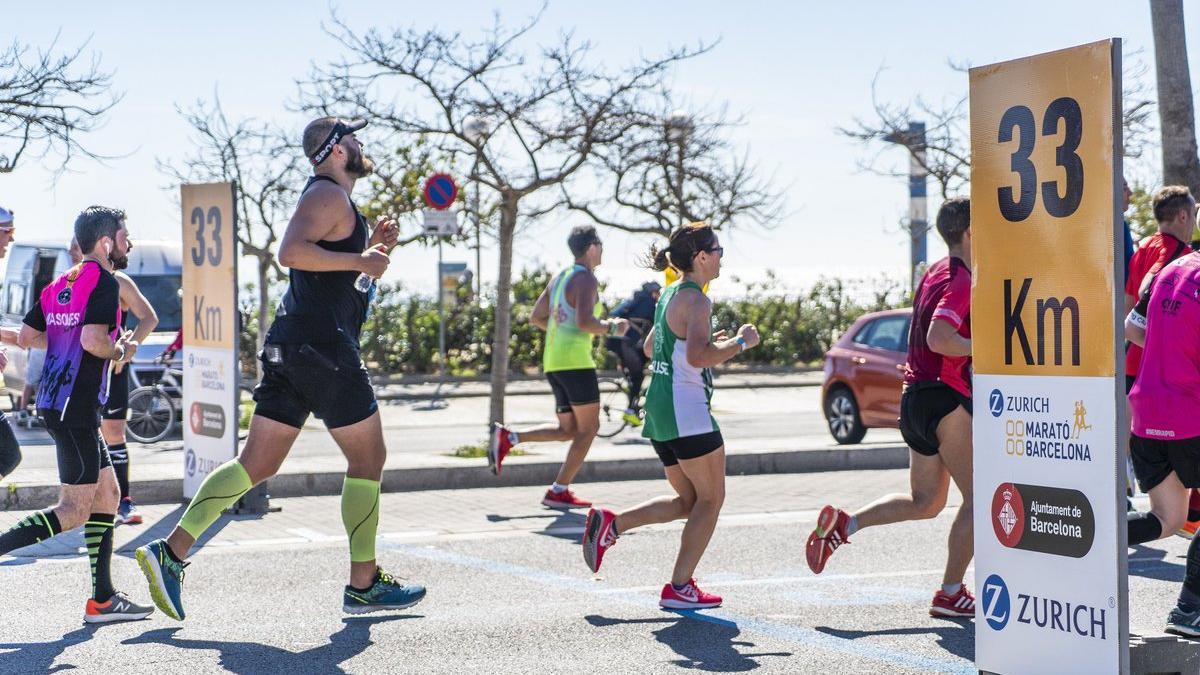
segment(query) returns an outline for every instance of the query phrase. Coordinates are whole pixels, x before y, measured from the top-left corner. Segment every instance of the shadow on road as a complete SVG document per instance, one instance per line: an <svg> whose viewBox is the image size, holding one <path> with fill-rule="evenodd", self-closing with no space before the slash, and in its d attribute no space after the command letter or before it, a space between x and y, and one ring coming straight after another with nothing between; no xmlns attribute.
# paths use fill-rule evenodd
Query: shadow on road
<svg viewBox="0 0 1200 675"><path fill-rule="evenodd" d="M754 648L753 642L735 640L741 630L731 622L712 623L678 615L656 618L624 619L610 618L597 615L590 615L584 618L594 627L639 624L667 624L652 633L657 641L665 645L684 658L671 661L677 667L712 672L746 672L759 668L760 664L756 659L769 656L791 657L792 652L741 652L738 648Z"/></svg>
<svg viewBox="0 0 1200 675"><path fill-rule="evenodd" d="M497 514L490 514L486 516L487 520L494 523L521 520L536 520L553 519L541 530L535 531L536 534L578 543L586 520L585 513L549 509L541 513L512 516L508 516Z"/></svg>
<svg viewBox="0 0 1200 675"><path fill-rule="evenodd" d="M7 664L4 673L51 673L78 668L78 666L67 664L61 664L57 667L53 664L70 646L90 641L97 631L104 629L104 625L89 624L63 635L60 639L49 642L23 643L12 643L0 642L0 660Z"/></svg>
<svg viewBox="0 0 1200 675"><path fill-rule="evenodd" d="M180 627L151 630L137 637L126 640L121 644L158 644L179 649L219 651L220 667L237 674L284 673L291 675L302 673L345 673L340 664L360 654L373 644L370 632L373 625L392 621L421 618L421 615L392 615L366 618L345 618L341 629L329 637L329 643L300 652L293 652L283 648L252 642L186 639L174 636Z"/></svg>
<svg viewBox="0 0 1200 675"><path fill-rule="evenodd" d="M1161 549L1149 548L1139 545L1133 547L1128 559L1129 574L1151 579L1166 581L1183 582L1186 565L1166 560L1167 552Z"/></svg>
<svg viewBox="0 0 1200 675"><path fill-rule="evenodd" d="M920 627L900 628L872 631L838 629L820 625L814 629L825 634L848 640L855 640L866 637L919 635L932 634L936 636L938 646L949 653L969 661L974 661L975 648L974 629L972 621L966 618L958 619L945 618L940 620L945 625Z"/></svg>

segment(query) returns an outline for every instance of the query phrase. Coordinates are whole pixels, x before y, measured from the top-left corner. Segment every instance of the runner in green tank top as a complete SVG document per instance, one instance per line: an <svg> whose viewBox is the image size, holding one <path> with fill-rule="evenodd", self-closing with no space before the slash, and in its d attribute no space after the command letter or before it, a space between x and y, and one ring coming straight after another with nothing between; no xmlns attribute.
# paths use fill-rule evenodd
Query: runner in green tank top
<svg viewBox="0 0 1200 675"><path fill-rule="evenodd" d="M616 543L618 534L648 524L687 518L671 579L662 589L660 606L671 609L696 609L720 606L722 598L698 589L693 575L714 530L724 497L725 469L724 441L710 410L712 383L710 369L759 344L756 327L744 324L733 339L726 336L725 331L711 332L712 304L702 289L720 274L723 252L713 228L703 223L692 223L673 232L666 250L650 250L654 268L660 271L673 266L683 277L663 292L656 309L654 325L646 341L646 354L652 357L652 381L647 391L645 432L664 466L666 477L676 494L657 498L619 513L604 509L592 509L587 516L582 544L585 562L594 573L599 570L605 552Z"/></svg>
<svg viewBox="0 0 1200 675"><path fill-rule="evenodd" d="M570 483L582 465L599 428L599 389L593 352L593 337L599 335L624 335L630 323L625 319L599 320L601 307L598 301L598 282L593 271L602 262L603 246L593 226L574 228L567 243L575 259L574 265L554 276L536 303L530 322L547 333L543 354L543 368L555 397L557 424L519 431L498 424L494 425L488 452L489 465L494 473L500 474L504 460L513 446L520 442L571 441L571 446L554 482L541 500L546 507L562 509L590 507L591 503L576 497L569 489Z"/></svg>

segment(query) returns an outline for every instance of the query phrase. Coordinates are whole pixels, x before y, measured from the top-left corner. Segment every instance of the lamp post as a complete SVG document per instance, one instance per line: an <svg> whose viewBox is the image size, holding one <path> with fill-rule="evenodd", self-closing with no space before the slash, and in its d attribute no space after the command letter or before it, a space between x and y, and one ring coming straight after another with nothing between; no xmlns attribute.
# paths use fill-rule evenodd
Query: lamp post
<svg viewBox="0 0 1200 675"><path fill-rule="evenodd" d="M926 188L927 172L924 165L926 149L926 130L924 122L910 122L907 131L895 131L884 137L884 141L904 146L908 149L910 158L909 186L910 200L909 206L908 227L910 238L910 289L915 291L918 281L918 275L926 263L926 233L928 229Z"/></svg>
<svg viewBox="0 0 1200 675"><path fill-rule="evenodd" d="M682 226L685 221L684 190L684 161L687 143L694 130L694 123L690 115L681 110L676 110L666 117L665 124L668 142L675 144L677 149L676 160L676 177L674 189L678 206L678 225Z"/></svg>
<svg viewBox="0 0 1200 675"><path fill-rule="evenodd" d="M476 284L475 293L476 304L481 303L481 282L482 278L481 263L481 229L480 202L480 188L477 176L479 165L481 142L486 138L488 131L488 125L484 118L472 115L465 119L463 125L464 134L474 147L474 158L472 168L471 178L474 188L470 203L470 207L474 221L475 231L475 245L476 261L475 280Z"/></svg>

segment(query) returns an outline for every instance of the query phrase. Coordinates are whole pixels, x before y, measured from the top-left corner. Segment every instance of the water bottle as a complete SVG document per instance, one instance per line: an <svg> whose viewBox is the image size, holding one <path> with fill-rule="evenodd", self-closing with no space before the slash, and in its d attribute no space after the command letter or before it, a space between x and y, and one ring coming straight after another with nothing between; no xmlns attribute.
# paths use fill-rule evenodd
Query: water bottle
<svg viewBox="0 0 1200 675"><path fill-rule="evenodd" d="M361 293L369 293L376 281L366 273L360 273L354 284L354 288Z"/></svg>

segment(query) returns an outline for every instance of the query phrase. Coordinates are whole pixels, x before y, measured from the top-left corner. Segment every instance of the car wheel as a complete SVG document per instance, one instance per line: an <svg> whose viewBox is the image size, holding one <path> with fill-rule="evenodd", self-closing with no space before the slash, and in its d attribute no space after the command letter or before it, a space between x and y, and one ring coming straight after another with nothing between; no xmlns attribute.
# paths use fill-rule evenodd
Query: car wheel
<svg viewBox="0 0 1200 675"><path fill-rule="evenodd" d="M866 429L861 420L857 403L851 391L843 386L831 391L827 399L825 407L827 421L830 432L838 444L856 444L862 441L866 433Z"/></svg>

